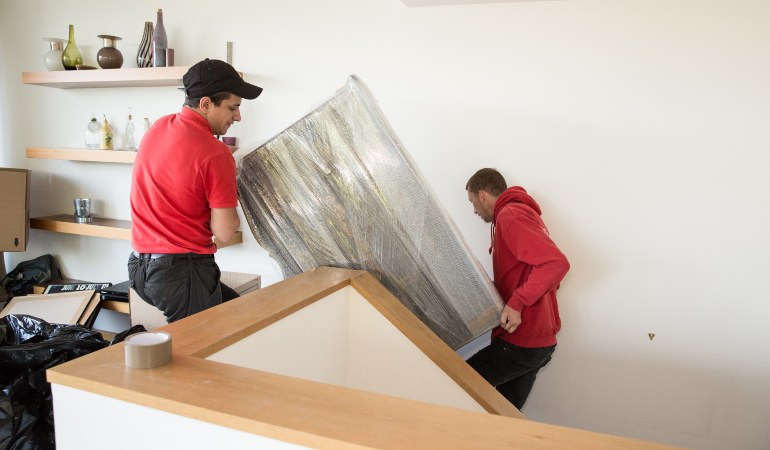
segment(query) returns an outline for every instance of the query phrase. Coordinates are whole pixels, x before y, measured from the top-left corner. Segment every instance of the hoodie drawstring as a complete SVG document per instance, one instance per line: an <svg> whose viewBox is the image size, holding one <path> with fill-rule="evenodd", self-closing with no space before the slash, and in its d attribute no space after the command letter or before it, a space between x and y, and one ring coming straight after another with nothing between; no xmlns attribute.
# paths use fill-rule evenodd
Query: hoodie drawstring
<svg viewBox="0 0 770 450"><path fill-rule="evenodd" d="M489 250L489 254L492 254L494 243L495 225L494 220L491 224L490 231L490 238L491 240Z"/></svg>

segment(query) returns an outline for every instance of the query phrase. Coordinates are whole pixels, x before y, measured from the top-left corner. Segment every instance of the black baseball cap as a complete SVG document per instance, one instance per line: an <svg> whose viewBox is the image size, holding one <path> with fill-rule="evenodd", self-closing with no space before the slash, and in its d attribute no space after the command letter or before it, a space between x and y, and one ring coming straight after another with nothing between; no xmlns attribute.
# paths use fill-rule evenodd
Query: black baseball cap
<svg viewBox="0 0 770 450"><path fill-rule="evenodd" d="M220 60L206 58L192 66L183 77L184 90L188 98L200 98L224 91L231 93L245 99L254 99L260 95L263 89L257 86L246 82L230 64Z"/></svg>

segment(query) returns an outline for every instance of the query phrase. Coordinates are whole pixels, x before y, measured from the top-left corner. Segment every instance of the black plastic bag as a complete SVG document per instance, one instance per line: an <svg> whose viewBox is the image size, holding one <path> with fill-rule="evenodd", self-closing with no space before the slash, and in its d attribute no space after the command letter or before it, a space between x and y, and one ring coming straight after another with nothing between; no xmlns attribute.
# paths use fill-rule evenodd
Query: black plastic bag
<svg viewBox="0 0 770 450"><path fill-rule="evenodd" d="M42 450L55 448L53 406L50 384L46 380L45 370L60 364L108 346L109 342L103 339L101 333L76 325L50 324L41 319L26 315L8 315L0 319L0 449Z"/></svg>
<svg viewBox="0 0 770 450"><path fill-rule="evenodd" d="M1 284L11 296L23 296L32 292L34 285L61 278L60 272L56 265L52 255L46 254L31 260L18 263L16 267L3 278Z"/></svg>
<svg viewBox="0 0 770 450"><path fill-rule="evenodd" d="M147 332L146 328L143 325L139 324L135 325L128 329L115 335L114 339L110 343L110 345L114 345L118 343L122 342L131 335L142 332Z"/></svg>

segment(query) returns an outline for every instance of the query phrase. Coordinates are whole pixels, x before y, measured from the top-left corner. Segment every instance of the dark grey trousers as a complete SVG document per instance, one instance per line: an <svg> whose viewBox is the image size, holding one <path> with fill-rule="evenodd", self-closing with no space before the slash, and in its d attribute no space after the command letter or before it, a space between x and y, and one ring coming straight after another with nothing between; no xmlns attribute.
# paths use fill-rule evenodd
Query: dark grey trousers
<svg viewBox="0 0 770 450"><path fill-rule="evenodd" d="M170 323L220 304L223 300L219 269L212 255L202 255L191 253L159 256L142 254L138 256L132 252L128 260L128 269L131 286L144 301L160 309Z"/></svg>
<svg viewBox="0 0 770 450"><path fill-rule="evenodd" d="M549 362L556 346L552 346L541 348L526 348L517 346L498 339L494 338L489 346L482 349L466 361L472 367L491 384L519 410L523 407L535 381L538 371Z"/></svg>

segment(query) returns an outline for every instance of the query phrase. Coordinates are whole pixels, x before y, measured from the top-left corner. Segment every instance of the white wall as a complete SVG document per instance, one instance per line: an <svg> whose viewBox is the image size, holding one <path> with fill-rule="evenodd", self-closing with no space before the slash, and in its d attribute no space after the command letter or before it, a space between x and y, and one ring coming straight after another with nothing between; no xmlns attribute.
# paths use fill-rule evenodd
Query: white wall
<svg viewBox="0 0 770 450"><path fill-rule="evenodd" d="M0 139L3 164L33 169L32 215L69 212L72 197L88 194L99 200L97 213L127 219L130 166L24 159L24 146L77 146L91 113L106 113L119 127L129 105L137 116L156 117L178 109L183 99L172 89L61 90L20 84L21 71L43 70L44 36L66 37L68 23L75 23L78 44L92 65L101 42L95 35L106 33L123 37L118 46L130 61L146 20L154 20L155 7L164 7L167 31L178 64L191 64L207 56L225 58L225 41L234 41L234 64L266 92L243 107L244 122L233 131L245 143L258 143L273 136L335 92L353 72L366 82L437 196L488 269L488 228L473 215L462 187L477 167L497 166L512 183L525 185L542 205L546 222L573 265L560 294L564 325L555 359L543 372L524 411L532 419L701 448L766 448L770 446L770 360L767 356L770 249L767 169L770 165L770 4L764 0L559 0L407 9L399 0L235 0L192 7L183 0L156 2L0 0ZM99 281L125 280L126 242L32 231L27 253L7 254L9 270L19 261L47 252L58 254L68 276ZM282 278L276 266L248 233L246 243L217 253L222 269L261 273L265 286Z"/></svg>
<svg viewBox="0 0 770 450"><path fill-rule="evenodd" d="M188 450L206 450L214 448L240 449L295 450L309 448L187 417L109 397L56 384L52 384L56 416L56 448L60 450L86 450L90 449L133 450L139 448L182 448ZM83 432L84 426L82 415L85 404L90 409L108 413L96 414L89 418L87 432Z"/></svg>
<svg viewBox="0 0 770 450"><path fill-rule="evenodd" d="M486 412L483 407L355 289L346 286L208 356L208 360L355 389L479 412ZM313 339L294 339L299 329Z"/></svg>

